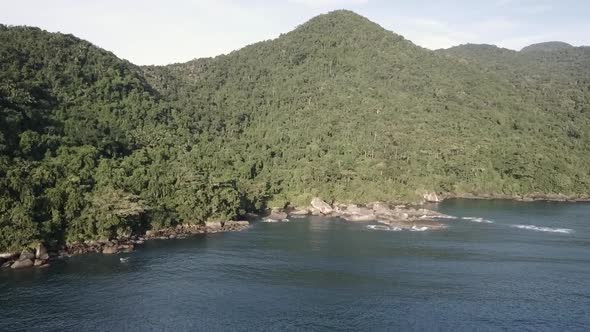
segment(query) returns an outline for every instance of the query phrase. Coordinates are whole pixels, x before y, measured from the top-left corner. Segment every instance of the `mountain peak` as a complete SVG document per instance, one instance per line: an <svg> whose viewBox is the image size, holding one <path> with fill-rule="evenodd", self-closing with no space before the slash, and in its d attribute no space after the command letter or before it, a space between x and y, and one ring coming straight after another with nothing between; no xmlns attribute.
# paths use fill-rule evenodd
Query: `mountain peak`
<svg viewBox="0 0 590 332"><path fill-rule="evenodd" d="M559 41L548 41L550 42L545 42L533 44L525 47L521 50L521 52L525 52L542 51L546 52L555 51L566 49L574 48L575 47L567 43Z"/></svg>
<svg viewBox="0 0 590 332"><path fill-rule="evenodd" d="M308 30L320 32L325 34L333 32L342 33L368 33L373 32L382 33L387 31L379 25L373 22L367 18L352 11L348 10L337 10L316 16L300 26L296 30Z"/></svg>

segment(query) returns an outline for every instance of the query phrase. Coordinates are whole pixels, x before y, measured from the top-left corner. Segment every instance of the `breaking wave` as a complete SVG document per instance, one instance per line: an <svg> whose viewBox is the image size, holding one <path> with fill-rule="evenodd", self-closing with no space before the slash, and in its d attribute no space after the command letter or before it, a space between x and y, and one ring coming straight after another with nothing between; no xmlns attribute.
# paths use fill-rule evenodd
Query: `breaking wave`
<svg viewBox="0 0 590 332"><path fill-rule="evenodd" d="M284 218L286 219L279 220L266 217L268 218L262 218L262 222L270 223L285 222L290 222L290 219Z"/></svg>
<svg viewBox="0 0 590 332"><path fill-rule="evenodd" d="M391 227L383 225L367 225L367 228L372 230L391 231L401 231L402 229L398 227Z"/></svg>
<svg viewBox="0 0 590 332"><path fill-rule="evenodd" d="M569 234L573 232L573 230L572 229L562 228L558 228L544 227L532 225L511 225L511 227L522 229L537 231L544 232L561 233L565 234Z"/></svg>
<svg viewBox="0 0 590 332"><path fill-rule="evenodd" d="M442 215L429 217L425 215L420 218L427 219L425 218L436 219L459 219L458 217L449 215Z"/></svg>
<svg viewBox="0 0 590 332"><path fill-rule="evenodd" d="M486 219L479 217L462 217L463 220L467 220L478 223L486 223L490 224L495 222L494 221Z"/></svg>

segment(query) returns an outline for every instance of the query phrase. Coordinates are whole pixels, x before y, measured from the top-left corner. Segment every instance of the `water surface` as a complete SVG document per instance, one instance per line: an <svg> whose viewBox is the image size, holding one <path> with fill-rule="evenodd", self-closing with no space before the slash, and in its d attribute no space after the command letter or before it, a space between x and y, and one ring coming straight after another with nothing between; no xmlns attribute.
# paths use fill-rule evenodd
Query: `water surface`
<svg viewBox="0 0 590 332"><path fill-rule="evenodd" d="M440 204L436 209L461 218L447 221L450 226L446 231L402 232L370 230L365 223L351 223L336 219L309 218L295 219L288 223L257 223L245 232L219 234L172 241L150 241L134 253L116 256L89 255L56 262L44 269L0 272L0 330L82 331L289 330L535 330L587 330L590 324L590 203L522 203L506 201L481 201L453 200ZM129 257L128 263L121 263L119 257Z"/></svg>

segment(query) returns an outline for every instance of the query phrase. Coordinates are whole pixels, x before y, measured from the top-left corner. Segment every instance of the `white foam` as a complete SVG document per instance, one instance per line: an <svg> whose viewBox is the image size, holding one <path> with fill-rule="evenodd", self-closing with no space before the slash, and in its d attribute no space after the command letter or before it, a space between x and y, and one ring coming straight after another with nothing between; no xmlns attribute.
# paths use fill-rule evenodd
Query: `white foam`
<svg viewBox="0 0 590 332"><path fill-rule="evenodd" d="M366 227L369 229L373 230L388 231L401 231L402 229L398 227L391 227L384 225L367 225Z"/></svg>
<svg viewBox="0 0 590 332"><path fill-rule="evenodd" d="M411 227L410 231L425 231L429 230L429 227L423 226L424 227L419 227L414 225L414 226Z"/></svg>
<svg viewBox="0 0 590 332"><path fill-rule="evenodd" d="M274 223L278 222L278 220L270 218L264 218L263 217L262 222L270 223Z"/></svg>
<svg viewBox="0 0 590 332"><path fill-rule="evenodd" d="M511 227L522 229L537 231L544 232L561 233L565 234L569 234L573 232L573 230L572 229L562 228L557 228L545 227L533 225L511 225Z"/></svg>
<svg viewBox="0 0 590 332"><path fill-rule="evenodd" d="M455 216L445 215L423 215L418 218L420 219L459 219L459 218Z"/></svg>
<svg viewBox="0 0 590 332"><path fill-rule="evenodd" d="M431 218L438 219L458 219L458 217L449 215L438 215L440 216L435 216Z"/></svg>
<svg viewBox="0 0 590 332"><path fill-rule="evenodd" d="M486 219L479 217L462 217L463 220L467 220L478 223L489 223L487 224L495 223L491 220Z"/></svg>

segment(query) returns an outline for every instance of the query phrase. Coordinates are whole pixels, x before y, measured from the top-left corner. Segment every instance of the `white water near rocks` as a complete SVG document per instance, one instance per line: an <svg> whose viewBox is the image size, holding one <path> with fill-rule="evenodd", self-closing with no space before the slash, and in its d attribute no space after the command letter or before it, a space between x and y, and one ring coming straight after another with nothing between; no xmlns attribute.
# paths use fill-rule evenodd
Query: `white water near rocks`
<svg viewBox="0 0 590 332"><path fill-rule="evenodd" d="M466 220L478 223L489 223L487 224L495 223L491 220L489 220L479 217L462 217L463 220Z"/></svg>
<svg viewBox="0 0 590 332"><path fill-rule="evenodd" d="M536 231L542 232L559 233L567 234L571 234L574 230L566 228L560 228L542 227L534 225L512 225L510 226L516 228L520 229Z"/></svg>

